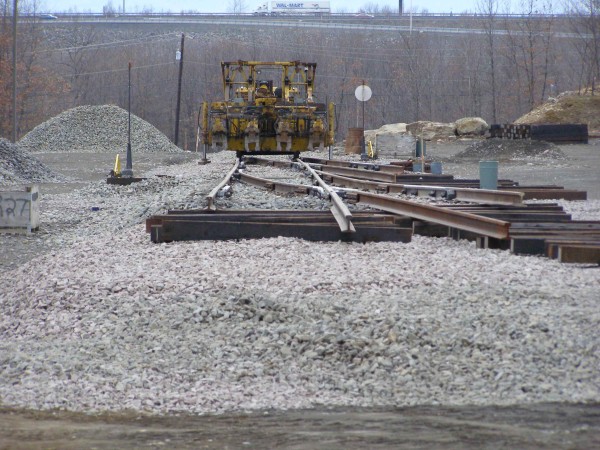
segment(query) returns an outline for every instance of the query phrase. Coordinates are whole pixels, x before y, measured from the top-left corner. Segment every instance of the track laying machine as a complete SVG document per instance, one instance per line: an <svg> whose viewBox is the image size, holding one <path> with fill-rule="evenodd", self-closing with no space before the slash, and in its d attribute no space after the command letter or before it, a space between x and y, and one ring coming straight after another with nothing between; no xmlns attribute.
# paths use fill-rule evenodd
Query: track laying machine
<svg viewBox="0 0 600 450"><path fill-rule="evenodd" d="M204 145L211 146L213 150L223 149L236 151L238 157L248 154L291 154L298 158L300 152L317 149L321 149L334 143L334 104L315 103L313 98L316 64L296 61L286 62L237 61L221 63L224 95L224 100L210 103L203 102L199 118L199 125Z"/></svg>

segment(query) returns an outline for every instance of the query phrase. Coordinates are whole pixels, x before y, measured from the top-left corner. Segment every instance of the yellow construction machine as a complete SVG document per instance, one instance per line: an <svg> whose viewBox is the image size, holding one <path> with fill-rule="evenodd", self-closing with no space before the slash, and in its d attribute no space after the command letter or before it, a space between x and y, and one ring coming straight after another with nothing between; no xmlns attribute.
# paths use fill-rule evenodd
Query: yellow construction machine
<svg viewBox="0 0 600 450"><path fill-rule="evenodd" d="M237 61L235 62L221 62L224 100L209 103L203 102L199 117L199 126L205 148L209 146L214 150L222 149L236 151L238 157L248 154L292 154L295 158L303 151L321 149L334 144L334 104L315 103L313 98L316 64L297 61L280 62Z"/></svg>

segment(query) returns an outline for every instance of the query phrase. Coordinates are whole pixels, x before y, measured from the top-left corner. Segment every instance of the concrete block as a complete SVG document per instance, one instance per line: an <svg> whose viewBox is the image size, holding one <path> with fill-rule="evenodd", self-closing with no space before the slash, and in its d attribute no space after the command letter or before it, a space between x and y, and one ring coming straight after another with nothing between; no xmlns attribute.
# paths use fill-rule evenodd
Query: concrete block
<svg viewBox="0 0 600 450"><path fill-rule="evenodd" d="M14 190L0 191L0 232L31 232L37 230L40 222L39 211L39 191L37 185L26 186L24 191Z"/></svg>

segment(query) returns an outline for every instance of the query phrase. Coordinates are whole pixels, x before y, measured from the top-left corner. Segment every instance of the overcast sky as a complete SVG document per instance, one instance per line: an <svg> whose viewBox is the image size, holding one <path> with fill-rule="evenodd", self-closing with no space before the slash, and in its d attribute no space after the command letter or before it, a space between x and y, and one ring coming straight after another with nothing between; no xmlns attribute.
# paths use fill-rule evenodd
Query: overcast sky
<svg viewBox="0 0 600 450"><path fill-rule="evenodd" d="M150 9L154 12L177 12L194 10L199 12L216 13L222 13L231 11L232 0L211 1L199 0L125 0L125 8L127 12L138 12ZM68 11L79 12L101 12L103 6L111 2L115 9L122 9L123 0L41 0L41 10L51 12L64 12ZM404 0L404 10L408 11L412 2L413 11L420 12L424 10L431 12L457 13L467 11L476 11L477 0L457 0L450 2L443 0ZM330 1L332 12L356 12L366 4L377 4L381 7L386 5L398 9L399 1L383 1L353 0L344 1L338 0ZM243 0L247 8L248 13L267 0Z"/></svg>

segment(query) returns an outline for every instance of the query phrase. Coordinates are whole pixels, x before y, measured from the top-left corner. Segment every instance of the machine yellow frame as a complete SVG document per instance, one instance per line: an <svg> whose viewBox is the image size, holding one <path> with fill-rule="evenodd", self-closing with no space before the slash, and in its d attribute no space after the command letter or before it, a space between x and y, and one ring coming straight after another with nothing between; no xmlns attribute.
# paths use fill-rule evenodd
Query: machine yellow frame
<svg viewBox="0 0 600 450"><path fill-rule="evenodd" d="M199 121L204 144L238 152L238 156L245 154L291 154L296 155L300 152L332 145L334 140L334 104L314 103L314 84L317 64L297 61L287 62L241 61L221 62L224 101L203 104ZM277 77L269 78L274 73Z"/></svg>

